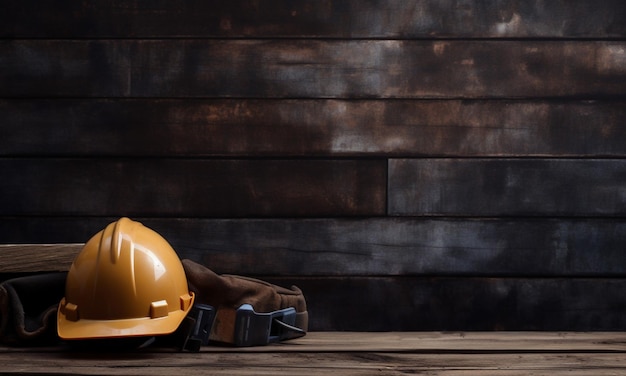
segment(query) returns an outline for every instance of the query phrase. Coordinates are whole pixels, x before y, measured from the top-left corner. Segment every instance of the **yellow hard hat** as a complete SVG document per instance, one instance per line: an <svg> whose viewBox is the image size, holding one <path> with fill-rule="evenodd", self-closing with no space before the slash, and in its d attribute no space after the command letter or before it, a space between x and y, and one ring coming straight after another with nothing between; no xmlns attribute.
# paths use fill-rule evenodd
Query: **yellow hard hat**
<svg viewBox="0 0 626 376"><path fill-rule="evenodd" d="M189 289L183 266L177 254L166 240L157 233L137 222L124 217L109 225L90 239L74 260L67 276L65 295L59 305L57 317L58 335L63 339L96 339L163 335L173 333L183 320L193 305L194 295Z"/></svg>

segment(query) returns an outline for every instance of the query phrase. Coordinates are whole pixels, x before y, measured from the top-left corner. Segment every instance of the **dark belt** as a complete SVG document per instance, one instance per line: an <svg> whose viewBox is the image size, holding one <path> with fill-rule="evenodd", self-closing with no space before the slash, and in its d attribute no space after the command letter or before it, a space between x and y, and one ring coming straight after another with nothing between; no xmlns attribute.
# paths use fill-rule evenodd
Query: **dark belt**
<svg viewBox="0 0 626 376"><path fill-rule="evenodd" d="M200 346L207 345L211 342L230 344L238 347L259 346L301 337L307 332L296 326L296 310L292 307L266 313L257 313L250 304L244 304L236 309L222 308L215 310L213 306L202 304L196 304L191 309L182 327L184 340L181 348L190 351L199 351Z"/></svg>

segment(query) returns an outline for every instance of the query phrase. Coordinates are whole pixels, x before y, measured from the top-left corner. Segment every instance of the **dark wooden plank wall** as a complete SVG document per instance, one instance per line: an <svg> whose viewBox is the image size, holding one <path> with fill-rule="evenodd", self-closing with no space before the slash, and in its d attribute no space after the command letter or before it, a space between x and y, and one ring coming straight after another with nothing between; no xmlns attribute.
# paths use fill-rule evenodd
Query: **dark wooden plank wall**
<svg viewBox="0 0 626 376"><path fill-rule="evenodd" d="M87 2L0 1L0 236L0 243L80 243L121 215L132 216L163 234L182 256L203 262L219 272L258 276L277 283L300 285L308 296L313 330L626 330L626 59L626 3L620 0L585 1L355 1L136 1L102 0Z"/></svg>

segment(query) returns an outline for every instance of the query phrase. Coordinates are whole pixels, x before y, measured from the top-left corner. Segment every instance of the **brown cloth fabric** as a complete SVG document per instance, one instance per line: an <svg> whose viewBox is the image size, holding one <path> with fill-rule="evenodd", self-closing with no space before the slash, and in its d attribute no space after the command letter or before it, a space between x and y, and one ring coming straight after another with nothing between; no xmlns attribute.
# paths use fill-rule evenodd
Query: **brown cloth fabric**
<svg viewBox="0 0 626 376"><path fill-rule="evenodd" d="M37 275L17 278L5 281L0 286L0 342L9 345L19 346L26 345L30 346L41 345L47 345L58 341L56 330L56 315L58 303L64 294L66 273L48 273Z"/></svg>
<svg viewBox="0 0 626 376"><path fill-rule="evenodd" d="M201 264L186 259L182 260L190 290L196 294L195 303L212 305L215 309L228 308L235 309L244 304L250 304L256 312L265 313L291 307L296 309L296 326L304 331L308 331L308 315L306 303L303 293L298 287L293 286L289 289L271 284L261 280L241 276L229 275L219 275Z"/></svg>

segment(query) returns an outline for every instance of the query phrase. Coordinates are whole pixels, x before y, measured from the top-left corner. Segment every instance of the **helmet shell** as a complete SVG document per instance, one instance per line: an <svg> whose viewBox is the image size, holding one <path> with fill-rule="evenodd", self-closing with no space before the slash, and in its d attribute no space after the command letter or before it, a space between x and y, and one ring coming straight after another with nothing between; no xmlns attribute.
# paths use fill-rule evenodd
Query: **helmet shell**
<svg viewBox="0 0 626 376"><path fill-rule="evenodd" d="M177 254L166 240L157 233L138 222L125 218L121 218L93 236L85 245L73 262L67 276L65 295L59 305L57 317L57 332L62 339L90 339L163 335L174 332L190 310L195 297L189 290L183 266Z"/></svg>

